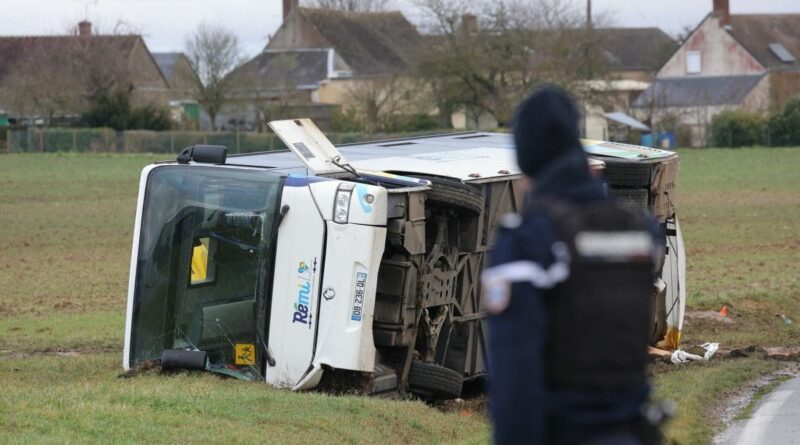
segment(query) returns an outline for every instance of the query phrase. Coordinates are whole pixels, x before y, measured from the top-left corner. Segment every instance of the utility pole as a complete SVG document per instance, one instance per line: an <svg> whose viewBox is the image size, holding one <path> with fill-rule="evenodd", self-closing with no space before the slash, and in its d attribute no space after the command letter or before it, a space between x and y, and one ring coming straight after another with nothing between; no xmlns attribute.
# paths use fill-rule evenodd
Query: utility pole
<svg viewBox="0 0 800 445"><path fill-rule="evenodd" d="M593 76L593 65L592 61L593 53L593 43L594 36L592 36L593 27L592 10L592 0L587 0L586 9L586 44L584 58L585 56L586 69L585 73L587 80L591 80Z"/></svg>
<svg viewBox="0 0 800 445"><path fill-rule="evenodd" d="M592 37L591 35L592 25L592 0L587 0L586 11L586 26L587 40L585 50L584 61L586 65L585 70L585 76L587 81L591 81L593 76L593 71L591 59L592 55L591 41ZM587 98L583 98L581 102L583 110L582 117L582 136L587 138L588 128L588 115Z"/></svg>
<svg viewBox="0 0 800 445"><path fill-rule="evenodd" d="M587 28L590 29L592 28L592 0L587 0L587 11L586 16L587 24Z"/></svg>

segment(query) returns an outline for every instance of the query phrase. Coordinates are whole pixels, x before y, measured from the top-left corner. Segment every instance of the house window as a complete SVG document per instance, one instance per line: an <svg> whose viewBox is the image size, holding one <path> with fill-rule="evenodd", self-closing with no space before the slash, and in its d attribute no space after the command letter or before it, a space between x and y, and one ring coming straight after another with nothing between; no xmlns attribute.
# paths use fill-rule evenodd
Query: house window
<svg viewBox="0 0 800 445"><path fill-rule="evenodd" d="M686 56L686 74L699 74L702 68L701 57L700 51L687 51Z"/></svg>

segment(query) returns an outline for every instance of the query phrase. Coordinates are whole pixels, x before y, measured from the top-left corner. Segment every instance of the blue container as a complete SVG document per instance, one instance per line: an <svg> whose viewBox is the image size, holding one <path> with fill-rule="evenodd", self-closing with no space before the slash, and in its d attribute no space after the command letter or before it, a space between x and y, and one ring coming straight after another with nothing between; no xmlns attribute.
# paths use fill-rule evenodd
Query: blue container
<svg viewBox="0 0 800 445"><path fill-rule="evenodd" d="M676 138L674 133L664 132L659 134L658 143L658 148L668 149L672 149L677 146L676 142Z"/></svg>

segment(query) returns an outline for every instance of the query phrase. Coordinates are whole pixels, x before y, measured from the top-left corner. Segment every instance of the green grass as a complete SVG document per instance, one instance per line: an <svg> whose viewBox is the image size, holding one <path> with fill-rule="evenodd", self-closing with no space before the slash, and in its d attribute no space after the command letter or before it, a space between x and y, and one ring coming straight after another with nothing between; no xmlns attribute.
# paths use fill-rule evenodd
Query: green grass
<svg viewBox="0 0 800 445"><path fill-rule="evenodd" d="M152 155L111 155L58 154L54 155L8 155L0 157L0 264L0 316L48 315L55 313L79 313L120 308L125 301L139 170L158 158Z"/></svg>
<svg viewBox="0 0 800 445"><path fill-rule="evenodd" d="M792 375L778 375L773 378L765 385L757 388L752 397L747 404L735 418L734 420L742 420L751 418L759 402L783 383L792 378Z"/></svg>
<svg viewBox="0 0 800 445"><path fill-rule="evenodd" d="M4 390L0 394L0 443L104 443L385 443L394 444L417 443L487 442L485 422L477 417L442 413L419 402L390 400L353 396L334 397L318 393L295 393L275 389L259 383L222 379L213 375L184 373L168 376L148 374L126 379L119 378L120 354L94 354L80 357L39 357L0 362Z"/></svg>
<svg viewBox="0 0 800 445"><path fill-rule="evenodd" d="M357 397L335 397L279 391L263 385L221 379L211 375L187 374L164 376L149 374L130 379L119 379L132 228L140 168L163 156L104 154L29 154L0 156L0 418L0 443L237 442L379 442L487 442L489 427L480 410L445 413L417 402ZM684 327L684 345L716 340L726 347L800 344L800 149L682 150L678 206L688 252L689 308L718 310L727 304L733 324L693 321ZM679 414L667 429L669 439L682 443L707 443L719 424L714 407L741 384L774 370L777 365L757 359L740 359L682 366L658 365L654 380L657 395L678 401ZM776 315L784 314L797 322L786 326Z"/></svg>
<svg viewBox="0 0 800 445"><path fill-rule="evenodd" d="M720 401L731 395L743 384L775 370L779 367L778 363L754 359L741 359L702 363L696 363L687 366L675 367L671 365L660 367L655 379L655 398L676 400L678 407L677 416L667 426L665 432L669 442L687 445L710 443L714 432L720 421L718 413Z"/></svg>
<svg viewBox="0 0 800 445"><path fill-rule="evenodd" d="M332 397L317 393L301 394L273 389L264 384L225 380L212 375L194 374L170 376L145 375L129 379L119 379L133 221L140 169L163 156L143 155L35 154L0 156L0 389L0 443L357 443L485 443L488 439L487 420L479 413L445 413L419 402L360 397Z"/></svg>
<svg viewBox="0 0 800 445"><path fill-rule="evenodd" d="M800 149L705 149L680 151L681 163L677 204L687 250L688 310L719 310L727 304L732 325L710 321L692 320L684 326L683 346L687 347L708 341L721 343L722 347L770 346L800 345L800 324L787 325L775 314L782 314L800 322L800 207ZM667 428L667 438L680 444L707 443L721 424L714 410L725 397L741 385L777 368L775 363L754 359L734 359L687 365L679 368L660 366L655 378L656 395L678 402L678 415Z"/></svg>
<svg viewBox="0 0 800 445"><path fill-rule="evenodd" d="M719 310L727 304L733 325L724 327L714 323L697 323L687 325L684 338L687 343L709 341L716 341L732 347L755 345L800 345L800 324L785 326L775 314L782 314L800 322L800 192L800 149L705 149L681 151L678 207L687 249L688 304L693 309Z"/></svg>
<svg viewBox="0 0 800 445"><path fill-rule="evenodd" d="M103 350L122 350L125 316L123 308L113 311L92 311L85 313L57 313L46 316L32 316L5 318L0 318L0 351L7 351L6 353L28 354L62 350L94 351Z"/></svg>

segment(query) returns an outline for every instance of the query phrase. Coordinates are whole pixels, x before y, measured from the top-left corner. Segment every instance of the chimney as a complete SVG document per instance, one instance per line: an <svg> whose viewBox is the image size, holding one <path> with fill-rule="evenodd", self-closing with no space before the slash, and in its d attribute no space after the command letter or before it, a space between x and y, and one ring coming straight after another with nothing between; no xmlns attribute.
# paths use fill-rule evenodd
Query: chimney
<svg viewBox="0 0 800 445"><path fill-rule="evenodd" d="M713 10L712 15L717 18L722 26L726 26L730 24L730 11L729 0L713 0Z"/></svg>
<svg viewBox="0 0 800 445"><path fill-rule="evenodd" d="M477 16L472 14L463 14L461 20L461 29L463 33L468 34L473 34L478 32L478 23Z"/></svg>
<svg viewBox="0 0 800 445"><path fill-rule="evenodd" d="M82 38L87 38L91 36L92 32L92 27L91 22L84 20L78 23L78 36Z"/></svg>
<svg viewBox="0 0 800 445"><path fill-rule="evenodd" d="M287 17L293 9L297 8L299 5L299 0L283 0L283 17L284 21L285 21Z"/></svg>

